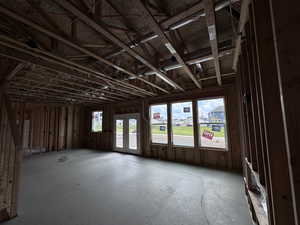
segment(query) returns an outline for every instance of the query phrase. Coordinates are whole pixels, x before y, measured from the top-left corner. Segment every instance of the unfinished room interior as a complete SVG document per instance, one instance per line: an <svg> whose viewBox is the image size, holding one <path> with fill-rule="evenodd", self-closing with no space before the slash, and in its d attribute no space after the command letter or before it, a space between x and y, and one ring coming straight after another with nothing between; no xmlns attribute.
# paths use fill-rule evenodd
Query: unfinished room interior
<svg viewBox="0 0 300 225"><path fill-rule="evenodd" d="M7 225L300 225L300 44L300 2L273 0L0 0L0 223Z"/></svg>

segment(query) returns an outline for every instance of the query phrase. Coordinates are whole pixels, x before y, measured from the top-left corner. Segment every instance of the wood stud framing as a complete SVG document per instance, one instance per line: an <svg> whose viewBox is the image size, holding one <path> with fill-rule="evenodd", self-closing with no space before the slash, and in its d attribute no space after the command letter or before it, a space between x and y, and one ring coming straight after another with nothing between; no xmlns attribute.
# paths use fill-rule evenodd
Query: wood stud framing
<svg viewBox="0 0 300 225"><path fill-rule="evenodd" d="M25 4L42 18L44 23L36 23L0 3L0 14L5 16L8 23L19 24L20 30L7 34L5 24L0 23L0 57L12 61L0 82L0 221L17 216L17 198L21 160L23 155L82 147L111 150L113 146L113 118L115 114L141 113L141 143L143 156L192 164L240 170L243 168L246 194L254 220L258 225L299 225L300 188L299 175L299 112L299 48L296 44L300 37L293 27L297 27L300 13L295 0L288 4L278 0L245 0L241 2L240 18L234 52L233 69L237 71L237 77L233 78L234 73L220 74L224 71L222 58L233 52L231 46L218 42L216 18L216 11L229 5L228 0L203 0L178 13L163 20L157 19L152 12L156 7L152 3L150 11L145 1L139 0L135 3L151 31L140 32L111 2L78 1L80 8L72 1L51 0L52 4L66 12L66 17L70 23L70 30L66 31L48 12L33 0L26 0ZM194 147L189 148L174 146L172 142L172 127L168 126L168 145L151 144L149 109L152 104L167 104L168 125L172 123L171 103L179 101L192 101L193 115ZM197 100L203 98L224 96L226 104L228 136L228 151L215 151L199 146L199 132ZM200 54L198 50L184 55L178 46L175 34L184 22L197 20L202 17L209 34L209 42ZM120 26L97 22L103 17L102 2L111 7L123 21ZM91 112L95 110L103 110L103 132L91 133ZM209 70L214 68L215 74L196 78L192 67L197 61L204 64L212 59ZM94 33L96 38L102 39L100 43L81 43L79 33L80 26ZM197 89L189 91L183 89L182 79L173 70L182 68L186 76L192 80ZM178 63L177 65L168 54L151 59L161 54L155 45L144 44L155 39L157 45L162 44L167 47ZM129 33L126 40L132 40L129 44L117 35L124 31ZM24 141L24 126L28 126L28 140ZM35 38L37 33L46 39L47 44ZM128 58L128 66L123 66L121 57ZM201 88L205 82L215 85L215 87ZM267 212L260 205L262 199L266 201ZM73 50L65 55L60 46ZM105 53L101 54L101 48L105 48ZM232 4L238 0L231 0Z"/></svg>
<svg viewBox="0 0 300 225"><path fill-rule="evenodd" d="M238 66L241 76L240 82L241 90L241 96L244 96L242 107L242 120L245 126L246 132L245 136L248 140L244 142L243 147L245 168L244 172L246 193L248 197L254 220L259 224L282 225L289 224L298 225L299 197L297 200L297 183L292 174L300 167L292 162L297 158L289 151L298 145L290 144L288 139L293 138L285 127L287 123L287 118L294 118L292 124L299 123L299 119L294 116L287 117L284 106L293 108L292 113L299 112L299 106L295 103L300 95L299 88L287 88L287 83L282 82L282 78L287 80L298 68L297 63L288 63L284 59L294 54L295 46L288 41L291 37L296 38L299 34L290 35L284 32L277 32L278 26L285 26L278 21L286 20L285 13L299 16L299 10L283 4L278 8L272 6L279 3L275 0L264 0L260 1L245 1L241 11L245 14L241 17L240 26L244 28L245 40L240 39L241 46L236 46L236 53L241 52ZM261 207L257 192L266 199L268 209L266 213ZM286 99L282 96L292 90L293 94ZM282 74L281 66L288 68ZM276 39L276 35L281 35L280 39ZM284 40L279 44L279 40ZM280 48L285 48L284 52ZM239 61L235 59L235 64ZM289 31L294 29L286 29Z"/></svg>

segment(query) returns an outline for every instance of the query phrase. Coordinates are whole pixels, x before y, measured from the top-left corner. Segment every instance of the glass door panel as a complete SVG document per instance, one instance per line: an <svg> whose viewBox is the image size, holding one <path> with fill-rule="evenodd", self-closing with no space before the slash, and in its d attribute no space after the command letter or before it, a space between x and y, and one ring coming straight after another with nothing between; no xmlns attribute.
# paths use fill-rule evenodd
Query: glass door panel
<svg viewBox="0 0 300 225"><path fill-rule="evenodd" d="M118 119L116 120L115 121L115 125L116 129L115 136L116 148L123 148L124 146L124 120Z"/></svg>
<svg viewBox="0 0 300 225"><path fill-rule="evenodd" d="M139 154L140 152L140 139L139 141L140 135L139 136L140 130L140 115L138 114L123 114L119 115L115 115L114 118L114 147L115 151L125 152L135 154Z"/></svg>
<svg viewBox="0 0 300 225"><path fill-rule="evenodd" d="M129 149L133 149L136 150L137 148L137 134L138 130L137 123L137 119L129 119Z"/></svg>

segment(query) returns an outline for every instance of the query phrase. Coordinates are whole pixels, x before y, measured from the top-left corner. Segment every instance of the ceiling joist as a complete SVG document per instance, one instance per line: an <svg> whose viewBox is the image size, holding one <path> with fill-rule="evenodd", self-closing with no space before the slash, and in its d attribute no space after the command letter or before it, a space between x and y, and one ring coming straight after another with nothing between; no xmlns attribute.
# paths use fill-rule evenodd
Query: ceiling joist
<svg viewBox="0 0 300 225"><path fill-rule="evenodd" d="M138 77L137 75L109 61L89 50L81 46L80 45L80 44L70 40L57 34L52 31L37 24L27 19L8 9L1 5L0 6L0 13L2 13L11 18L15 20L25 24L30 27L57 40L77 50L81 51L81 52L90 56L114 68L118 70L131 76ZM107 75L103 74L101 76L108 78L109 78ZM144 80L143 78L139 78L140 80ZM148 83L146 84L152 85L152 83ZM153 92L148 94L153 95ZM136 87L136 88L141 89L141 88ZM164 92L167 93L167 91Z"/></svg>
<svg viewBox="0 0 300 225"><path fill-rule="evenodd" d="M217 80L218 83L221 87L222 83L221 76L220 65L218 55L219 57L218 48L218 41L216 27L216 23L214 5L213 0L203 0L205 9L206 19L207 26L208 30L210 43L213 57L214 57L214 63Z"/></svg>
<svg viewBox="0 0 300 225"><path fill-rule="evenodd" d="M136 59L148 67L156 72L157 76L161 78L162 80L170 85L174 88L183 91L183 88L173 81L165 74L153 65L143 57L133 50L128 46L124 43L117 37L101 25L95 22L94 19L88 16L82 12L75 6L69 1L65 1L53 0L55 2L66 10L72 13L79 19L86 24L105 37L115 44L122 48L123 49L129 54Z"/></svg>
<svg viewBox="0 0 300 225"><path fill-rule="evenodd" d="M168 49L172 55L173 55L184 70L186 75L191 79L198 88L202 88L200 82L196 79L194 75L186 64L181 56L170 41L154 18L151 13L141 1L140 0L138 1L139 9L140 9L145 20L146 21L148 21L151 28L158 35L160 40Z"/></svg>

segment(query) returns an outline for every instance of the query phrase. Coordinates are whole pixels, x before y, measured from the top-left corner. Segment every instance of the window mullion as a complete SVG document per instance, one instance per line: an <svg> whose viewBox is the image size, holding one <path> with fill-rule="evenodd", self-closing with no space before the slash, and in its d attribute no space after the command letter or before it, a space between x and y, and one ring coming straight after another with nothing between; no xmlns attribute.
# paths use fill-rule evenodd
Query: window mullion
<svg viewBox="0 0 300 225"><path fill-rule="evenodd" d="M197 101L194 101L192 102L193 106L193 120L194 136L194 145L196 149L199 148L200 144L201 144L200 141L200 136L198 120L198 112Z"/></svg>

